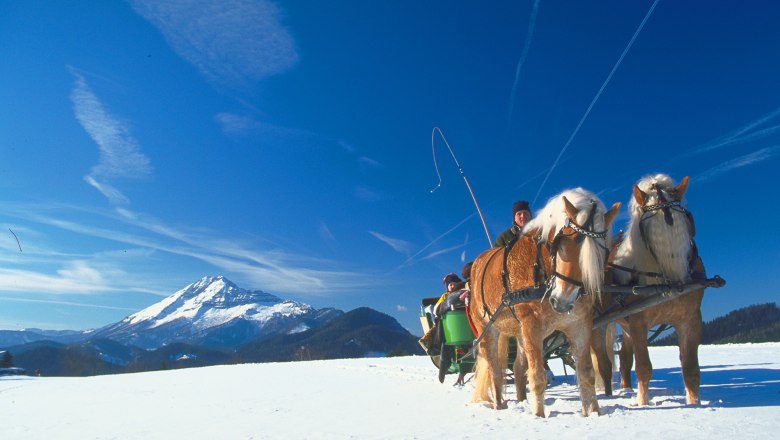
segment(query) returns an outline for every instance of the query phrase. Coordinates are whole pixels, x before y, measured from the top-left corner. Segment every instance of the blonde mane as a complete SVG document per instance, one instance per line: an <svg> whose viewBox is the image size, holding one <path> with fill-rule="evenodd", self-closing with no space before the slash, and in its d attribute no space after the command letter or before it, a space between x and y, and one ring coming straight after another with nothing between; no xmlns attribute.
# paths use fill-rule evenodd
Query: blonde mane
<svg viewBox="0 0 780 440"><path fill-rule="evenodd" d="M657 191L660 191L668 201L677 201L681 202L681 209L671 209L670 214L673 221L672 226L666 223L663 211L645 212L634 196L629 203L629 211L630 219L625 240L617 250L614 262L622 266L632 267L641 271L662 273L668 280L682 282L687 280L689 269L688 258L691 250L692 234L688 218L682 210L685 206L684 199L678 200L673 192L676 184L672 178L665 174L657 174L644 177L637 182L639 189L647 195L645 205L650 206L660 203ZM617 275L625 277L626 273Z"/></svg>
<svg viewBox="0 0 780 440"><path fill-rule="evenodd" d="M578 209L577 219L571 219L581 226L586 222L591 211L592 204L596 203L596 211L593 218L592 231L599 232L606 231L606 238L597 238L586 236L580 251L579 263L583 278L582 282L588 292L599 295L604 281L604 271L607 251L610 241L610 232L605 224L605 207L601 200L591 192L579 187L573 189L569 189L549 199L545 206L523 229L524 233L534 230L540 230L543 237L548 237L551 232L556 233L566 224L567 216L563 200L563 196Z"/></svg>

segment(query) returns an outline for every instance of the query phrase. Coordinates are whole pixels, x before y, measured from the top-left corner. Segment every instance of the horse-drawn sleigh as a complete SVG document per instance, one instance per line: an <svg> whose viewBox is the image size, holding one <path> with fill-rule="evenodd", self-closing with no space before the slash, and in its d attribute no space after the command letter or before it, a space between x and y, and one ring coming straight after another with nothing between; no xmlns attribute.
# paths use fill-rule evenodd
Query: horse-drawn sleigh
<svg viewBox="0 0 780 440"><path fill-rule="evenodd" d="M604 385L604 393L611 396L612 358L608 353L606 326L617 323L624 330L620 357L621 387L631 388L630 372L635 359L638 386L637 404L648 404L648 385L652 372L647 346L649 329L660 324L669 324L677 330L687 404L699 403L699 378L698 351L702 323L700 307L705 287L722 287L726 282L719 277L707 278L693 240L695 230L692 217L683 204L688 178L676 185L668 175L659 174L641 179L634 187L629 207L629 223L625 236L611 244L609 230L621 204L616 203L608 211L594 194L580 188L565 191L554 197L524 229L524 234L505 247L485 251L475 260L471 269L470 296L463 308L440 314L444 335L443 350L452 350L453 362L448 371L462 375L474 370L474 401L487 402L497 409L507 407L502 396L505 370L508 364L513 370L518 399L525 400L528 384L532 412L544 417L543 395L546 384L545 361L554 355L575 365L584 416L599 412L595 391L596 369ZM509 358L509 340L516 340L516 356ZM424 323L432 324L429 316L422 313Z"/></svg>

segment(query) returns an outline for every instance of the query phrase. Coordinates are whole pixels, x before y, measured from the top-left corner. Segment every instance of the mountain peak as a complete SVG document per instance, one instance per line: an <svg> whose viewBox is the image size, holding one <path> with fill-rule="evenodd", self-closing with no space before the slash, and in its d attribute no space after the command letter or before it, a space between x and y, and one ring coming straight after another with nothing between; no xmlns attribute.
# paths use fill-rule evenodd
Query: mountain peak
<svg viewBox="0 0 780 440"><path fill-rule="evenodd" d="M143 348L153 348L170 342L181 341L197 342L204 339L219 341L230 339L237 340L253 337L258 334L272 334L303 331L327 319L328 310L318 311L309 305L283 299L259 290L252 291L241 288L223 276L206 276L150 306L98 331L97 336L133 343Z"/></svg>
<svg viewBox="0 0 780 440"><path fill-rule="evenodd" d="M205 276L198 281L189 285L157 303L126 318L129 323L137 323L143 321L156 321L155 326L181 318L195 319L205 310L210 309L224 309L252 305L271 306L283 302L280 298L262 291L250 291L239 287L223 276Z"/></svg>

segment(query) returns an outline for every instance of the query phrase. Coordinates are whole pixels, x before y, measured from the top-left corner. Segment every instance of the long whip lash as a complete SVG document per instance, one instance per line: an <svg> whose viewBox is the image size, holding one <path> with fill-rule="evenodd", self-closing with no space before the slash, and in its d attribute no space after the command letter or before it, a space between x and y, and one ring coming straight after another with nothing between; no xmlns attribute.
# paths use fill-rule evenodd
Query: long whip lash
<svg viewBox="0 0 780 440"><path fill-rule="evenodd" d="M542 190L548 179L560 160L562 156L580 129L592 109L627 53L630 49L647 21L654 10L659 0L655 0L621 55L592 101L570 137L565 144L558 155L543 181L532 203L535 204Z"/></svg>
<svg viewBox="0 0 780 440"><path fill-rule="evenodd" d="M431 194L440 187L442 183L442 179L440 173L436 157L435 148L435 133L438 132L448 149L467 187L483 226L487 238L489 243L488 248L492 247L493 243L489 233L482 213L474 194L471 186L462 168L451 147L443 133L439 127L434 127L431 136L431 140L433 159L438 178L439 180L437 186L430 190Z"/></svg>
<svg viewBox="0 0 780 440"><path fill-rule="evenodd" d="M19 248L20 252L22 252L22 249L18 238L16 234L9 228L9 230L16 240Z"/></svg>

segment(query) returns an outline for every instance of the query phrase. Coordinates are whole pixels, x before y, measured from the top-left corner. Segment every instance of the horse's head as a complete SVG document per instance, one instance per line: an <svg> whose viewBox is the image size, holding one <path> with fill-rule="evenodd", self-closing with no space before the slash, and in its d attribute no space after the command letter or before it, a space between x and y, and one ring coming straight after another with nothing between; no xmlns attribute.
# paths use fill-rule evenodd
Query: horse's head
<svg viewBox="0 0 780 440"><path fill-rule="evenodd" d="M689 270L688 257L691 247L691 242L695 231L692 217L684 205L683 198L688 186L689 178L685 176L677 186L669 175L662 174L644 177L633 187L633 197L630 203L631 221L629 229L632 234L643 242L645 247L665 277L674 281L683 281L687 278Z"/></svg>
<svg viewBox="0 0 780 440"><path fill-rule="evenodd" d="M560 313L569 312L574 306L576 301L582 293L600 294L606 261L610 225L618 213L620 203L615 203L608 212L601 201L593 194L581 188L566 191L551 199L535 218L525 227L525 231L539 229L541 235L547 242L552 263L552 274L548 281L548 291L553 309Z"/></svg>

